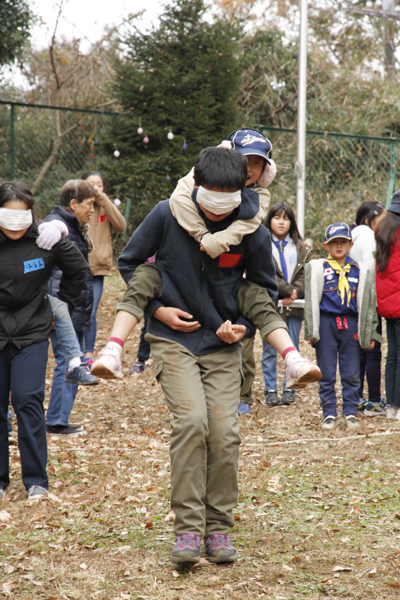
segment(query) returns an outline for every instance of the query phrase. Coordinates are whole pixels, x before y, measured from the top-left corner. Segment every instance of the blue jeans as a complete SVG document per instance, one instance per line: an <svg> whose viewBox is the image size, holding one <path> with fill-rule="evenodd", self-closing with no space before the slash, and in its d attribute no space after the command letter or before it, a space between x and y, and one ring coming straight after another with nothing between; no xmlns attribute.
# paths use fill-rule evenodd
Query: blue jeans
<svg viewBox="0 0 400 600"><path fill-rule="evenodd" d="M55 320L55 324L54 326L58 341L59 341L63 349L67 363L74 358L84 356L79 345L69 312L68 305L64 302L56 297L48 295Z"/></svg>
<svg viewBox="0 0 400 600"><path fill-rule="evenodd" d="M48 356L48 340L19 348L9 342L0 352L0 487L5 489L9 484L9 447L7 425L8 420L7 415L9 404L9 394L11 390L12 402L18 420L18 444L20 453L22 472L22 481L27 490L35 484L48 490L48 479L46 471L47 455L47 443L43 403L44 401L46 368Z"/></svg>
<svg viewBox="0 0 400 600"><path fill-rule="evenodd" d="M70 413L73 407L78 388L77 384L68 383L64 381L67 370L67 364L65 355L61 344L54 330L50 337L52 343L53 351L57 364L56 368L54 372L50 398L46 418L47 425L62 425L67 426ZM83 331L75 334L75 335L81 347L83 346Z"/></svg>
<svg viewBox="0 0 400 600"><path fill-rule="evenodd" d="M265 390L277 390L277 352L273 346L263 341L262 370L264 378ZM302 323L302 319L299 317L288 317L287 319L288 333L296 349L299 350L299 337ZM283 389L285 389L286 383L286 373L285 375L283 385Z"/></svg>
<svg viewBox="0 0 400 600"><path fill-rule="evenodd" d="M97 314L97 310L99 305L103 290L104 280L104 276L93 276L93 307L91 315L90 324L90 331L84 331L84 342L85 352L93 353L94 349L97 331L97 324L96 320Z"/></svg>

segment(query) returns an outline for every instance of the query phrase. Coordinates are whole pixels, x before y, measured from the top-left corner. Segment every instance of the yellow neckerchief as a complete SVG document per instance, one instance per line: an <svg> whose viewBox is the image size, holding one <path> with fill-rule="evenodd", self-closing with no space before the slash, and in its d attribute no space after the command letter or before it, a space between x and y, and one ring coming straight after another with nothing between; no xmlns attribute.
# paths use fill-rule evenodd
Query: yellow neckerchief
<svg viewBox="0 0 400 600"><path fill-rule="evenodd" d="M350 271L351 263L346 264L348 265L341 266L330 254L326 260L337 275L339 275L338 284L338 293L341 298L341 303L344 304L345 296L347 296L347 306L350 306L351 297L351 293L349 283L346 276Z"/></svg>

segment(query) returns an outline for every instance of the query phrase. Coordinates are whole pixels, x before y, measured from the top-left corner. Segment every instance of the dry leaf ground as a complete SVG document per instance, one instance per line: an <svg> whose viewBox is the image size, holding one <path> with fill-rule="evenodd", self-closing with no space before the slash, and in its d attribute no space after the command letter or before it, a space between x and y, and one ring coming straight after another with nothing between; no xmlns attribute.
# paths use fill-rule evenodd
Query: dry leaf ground
<svg viewBox="0 0 400 600"><path fill-rule="evenodd" d="M49 438L50 500L28 504L21 480L17 447L11 447L11 482L6 500L0 504L0 595L17 599L125 600L130 599L179 600L208 598L297 600L303 598L399 599L400 590L400 424L381 417L361 417L361 431L349 434L341 427L331 435L320 430L320 414L316 384L298 395L296 406L267 408L263 402L263 385L259 363L254 389L255 402L251 417L241 417L240 495L232 538L239 549L239 560L232 566L215 566L202 559L200 565L188 571L175 571L169 560L173 539L173 518L169 505L169 446L170 416L150 365L139 378L127 375L136 357L139 329L125 348L125 379L79 390L71 421L85 423L86 435L70 439ZM100 312L98 348L106 341L114 316L114 308L123 291L123 283L116 272L107 281ZM49 359L47 401L54 361ZM303 343L302 350L313 358L313 350ZM261 358L261 342L256 340L256 355Z"/></svg>

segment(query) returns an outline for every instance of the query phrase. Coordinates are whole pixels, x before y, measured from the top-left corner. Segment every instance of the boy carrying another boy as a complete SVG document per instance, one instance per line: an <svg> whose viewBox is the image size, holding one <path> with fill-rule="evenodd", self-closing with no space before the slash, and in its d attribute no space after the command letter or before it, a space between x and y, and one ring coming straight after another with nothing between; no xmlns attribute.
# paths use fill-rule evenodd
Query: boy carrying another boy
<svg viewBox="0 0 400 600"><path fill-rule="evenodd" d="M376 300L373 274L363 265L351 259L348 254L353 244L348 224L337 222L328 226L325 232L324 248L329 252L328 258L313 260L305 265L305 303L304 338L315 347L317 363L323 374L319 382L319 392L324 421L321 428L330 430L335 427L337 415L337 400L335 390L337 360L339 356L339 367L342 385L343 413L348 428L358 428L357 415L359 379L359 348L372 349L375 341L383 341L377 330Z"/></svg>
<svg viewBox="0 0 400 600"><path fill-rule="evenodd" d="M158 204L134 233L118 262L119 269L126 282L131 282L133 271L141 269L148 256L156 253L156 266L162 278L162 295L148 304L146 311L150 319L146 338L150 342L156 376L160 382L169 408L173 415L170 452L171 458L171 505L176 514L175 525L176 543L172 552L172 560L177 563L200 561L200 542L203 535L208 558L213 562L233 562L238 556L229 539L238 492L238 452L240 441L237 425L237 413L241 380L240 369L240 339L254 335L254 325L240 314L235 298L245 269L248 277L274 300L277 290L268 231L261 226L215 260L200 250L199 243L182 228L172 214L168 200ZM238 219L251 220L259 210L258 195L244 188L247 177L246 159L239 153L220 148L207 148L200 153L195 164L195 182L198 187L193 193L193 204L211 232L222 231ZM118 338L118 318L123 312L136 325L137 317L123 309L118 314L109 343L122 348L124 341ZM283 324L274 315L275 329ZM130 290L124 300L128 309ZM155 288L151 297L159 295L160 290Z"/></svg>
<svg viewBox="0 0 400 600"><path fill-rule="evenodd" d="M254 209L246 220L239 217L222 229L209 231L204 212L199 210L192 198L194 186L194 170L180 180L169 201L171 211L181 227L191 235L200 245L200 249L214 259L229 252L231 246L240 244L244 236L254 233L259 227L267 212L270 196L267 187L275 177L276 167L271 157L272 147L268 139L255 129L239 129L232 132L220 147L237 151L247 158L247 176L245 187L255 191L258 197L258 206L253 193ZM252 322L260 332L261 337L270 344L283 356L287 369L287 387L304 387L310 382L317 381L321 374L318 368L300 355L294 346L287 332L287 327L276 311L267 291L251 281L251 276L247 273L240 283L236 298L240 313ZM99 357L92 366L92 373L105 378L122 378L121 354L124 343L135 326L142 318L148 302L162 294L162 281L156 264L139 265L128 284L128 288L124 297L117 307L117 316L107 346L99 352ZM191 331L199 327L198 323L188 323L182 320L191 318L183 311L175 307L173 327L185 331ZM203 198L203 206L207 208L207 199ZM112 341L118 338L119 344Z"/></svg>

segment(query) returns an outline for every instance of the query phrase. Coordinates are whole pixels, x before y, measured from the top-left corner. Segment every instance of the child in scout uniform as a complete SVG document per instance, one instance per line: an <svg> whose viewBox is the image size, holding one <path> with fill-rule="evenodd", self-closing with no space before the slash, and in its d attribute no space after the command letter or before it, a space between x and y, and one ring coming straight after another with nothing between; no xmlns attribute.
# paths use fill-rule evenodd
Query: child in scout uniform
<svg viewBox="0 0 400 600"><path fill-rule="evenodd" d="M319 382L319 392L324 421L322 428L331 430L335 427L337 415L337 400L335 390L337 360L339 356L339 367L342 385L343 415L349 428L358 428L357 415L359 379L359 348L373 348L375 341L382 341L381 336L377 332L376 300L373 274L363 265L355 261L348 256L352 243L351 233L347 223L337 222L328 226L325 232L324 248L329 252L328 258L313 260L305 266L305 339L315 347L317 363L321 370L322 376Z"/></svg>

